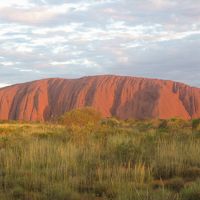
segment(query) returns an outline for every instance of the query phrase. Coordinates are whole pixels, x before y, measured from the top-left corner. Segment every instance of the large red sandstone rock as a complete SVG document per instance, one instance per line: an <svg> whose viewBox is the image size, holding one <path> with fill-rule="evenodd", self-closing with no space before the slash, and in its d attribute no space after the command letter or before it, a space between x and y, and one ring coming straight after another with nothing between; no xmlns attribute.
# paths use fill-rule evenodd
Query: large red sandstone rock
<svg viewBox="0 0 200 200"><path fill-rule="evenodd" d="M49 79L20 84L0 89L0 119L3 120L47 120L53 117L58 116L69 110L80 107L91 106L98 110L106 117L113 115L123 119L132 118L142 119L145 118L166 118L179 117L187 119L200 117L200 89L187 86L187 85L170 81L164 81L155 79L151 79L116 76L94 76L92 77L86 77L78 79Z"/></svg>

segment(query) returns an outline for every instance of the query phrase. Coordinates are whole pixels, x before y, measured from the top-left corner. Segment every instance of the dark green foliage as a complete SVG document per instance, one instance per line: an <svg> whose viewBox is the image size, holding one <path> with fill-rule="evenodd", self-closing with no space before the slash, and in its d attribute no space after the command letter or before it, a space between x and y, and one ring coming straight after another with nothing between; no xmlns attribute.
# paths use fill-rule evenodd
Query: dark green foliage
<svg viewBox="0 0 200 200"><path fill-rule="evenodd" d="M181 178L177 177L166 181L165 185L167 188L175 191L178 192L184 187L184 180Z"/></svg>
<svg viewBox="0 0 200 200"><path fill-rule="evenodd" d="M200 184L199 182L195 182L197 183L194 183L184 188L181 192L181 196L182 198L180 199L185 200L199 200L200 198Z"/></svg>
<svg viewBox="0 0 200 200"><path fill-rule="evenodd" d="M194 180L200 178L200 168L198 167L192 167L187 169L183 172L183 176L187 179L190 180Z"/></svg>
<svg viewBox="0 0 200 200"><path fill-rule="evenodd" d="M17 185L14 189L13 187L12 194L13 198L16 199L20 199L18 200L23 199L24 195L24 189L22 187L18 186Z"/></svg>
<svg viewBox="0 0 200 200"><path fill-rule="evenodd" d="M165 186L165 185L162 179L158 180L154 180L152 183L153 190L154 189L158 189L166 187Z"/></svg>
<svg viewBox="0 0 200 200"><path fill-rule="evenodd" d="M200 127L200 119L193 119L192 122L192 129L194 130L198 130L199 127L200 129L199 125Z"/></svg>
<svg viewBox="0 0 200 200"><path fill-rule="evenodd" d="M50 187L46 193L46 195L48 198L48 200L81 200L81 196L77 193L71 190L67 187L63 187L63 185L52 185L54 186Z"/></svg>
<svg viewBox="0 0 200 200"><path fill-rule="evenodd" d="M158 126L159 129L164 129L168 128L168 121L163 119L164 120L160 120Z"/></svg>
<svg viewBox="0 0 200 200"><path fill-rule="evenodd" d="M130 140L125 142L124 142L116 146L115 155L116 153L116 160L119 160L119 162L126 163L131 162L133 163L139 161L141 157L142 150L140 145L135 144Z"/></svg>

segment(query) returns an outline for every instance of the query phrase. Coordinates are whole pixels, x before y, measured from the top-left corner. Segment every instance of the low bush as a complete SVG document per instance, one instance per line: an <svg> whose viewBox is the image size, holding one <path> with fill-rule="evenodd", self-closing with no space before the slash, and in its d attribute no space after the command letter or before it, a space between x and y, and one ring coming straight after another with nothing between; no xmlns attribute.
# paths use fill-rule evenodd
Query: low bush
<svg viewBox="0 0 200 200"><path fill-rule="evenodd" d="M163 119L164 120L159 120L158 127L160 129L167 129L168 127L168 121Z"/></svg>
<svg viewBox="0 0 200 200"><path fill-rule="evenodd" d="M89 124L96 124L100 121L102 117L100 113L92 108L88 107L86 107L84 108L76 109L66 113L62 116L60 117L58 121L62 124L67 126L68 127L76 126L83 127L87 126Z"/></svg>
<svg viewBox="0 0 200 200"><path fill-rule="evenodd" d="M53 185L46 191L46 195L48 198L48 200L81 200L81 196L77 193L75 191L71 190L70 189L69 187L65 187L62 185Z"/></svg>
<svg viewBox="0 0 200 200"><path fill-rule="evenodd" d="M158 180L154 180L152 183L153 190L154 189L164 188L164 183L162 179Z"/></svg>
<svg viewBox="0 0 200 200"><path fill-rule="evenodd" d="M184 180L181 178L177 177L166 181L165 183L165 187L167 188L175 191L178 192L184 187Z"/></svg>
<svg viewBox="0 0 200 200"><path fill-rule="evenodd" d="M101 120L101 125L105 125L111 128L114 128L119 127L120 123L117 119L113 118L107 118L109 119L105 119Z"/></svg>
<svg viewBox="0 0 200 200"><path fill-rule="evenodd" d="M192 122L192 128L193 132L195 130L200 130L200 119L193 119Z"/></svg>
<svg viewBox="0 0 200 200"><path fill-rule="evenodd" d="M12 191L12 195L14 199L19 199L19 200L24 198L24 189L22 187L18 186L17 186L13 188Z"/></svg>
<svg viewBox="0 0 200 200"><path fill-rule="evenodd" d="M200 168L198 167L191 167L189 168L185 170L184 169L183 176L183 177L189 180L194 180L198 178L200 178Z"/></svg>
<svg viewBox="0 0 200 200"><path fill-rule="evenodd" d="M182 119L177 118L173 118L173 119L168 120L168 126L170 130L172 130L176 131L182 129L187 129L188 131L192 129L191 128L192 126L190 121L186 121Z"/></svg>
<svg viewBox="0 0 200 200"><path fill-rule="evenodd" d="M181 196L182 200L200 200L200 182L195 182L197 183L194 183L189 186L184 188L181 192Z"/></svg>

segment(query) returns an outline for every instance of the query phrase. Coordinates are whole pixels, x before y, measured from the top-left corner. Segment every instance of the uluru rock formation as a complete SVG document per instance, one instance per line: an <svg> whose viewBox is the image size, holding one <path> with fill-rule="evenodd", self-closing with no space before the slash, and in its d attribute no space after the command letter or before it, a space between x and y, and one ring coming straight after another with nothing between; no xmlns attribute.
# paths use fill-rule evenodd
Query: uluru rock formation
<svg viewBox="0 0 200 200"><path fill-rule="evenodd" d="M151 118L166 118L179 117L184 119L188 119L200 117L200 89L188 86L184 84L171 81L152 79L130 77L105 75L106 76L99 76L85 77L78 79L48 79L19 84L3 88L0 89L0 120L24 120L28 121L33 120L37 120L44 121L63 114L65 112L77 108L88 106L90 106L100 111L105 117L116 116L123 119L132 118L140 119Z"/></svg>

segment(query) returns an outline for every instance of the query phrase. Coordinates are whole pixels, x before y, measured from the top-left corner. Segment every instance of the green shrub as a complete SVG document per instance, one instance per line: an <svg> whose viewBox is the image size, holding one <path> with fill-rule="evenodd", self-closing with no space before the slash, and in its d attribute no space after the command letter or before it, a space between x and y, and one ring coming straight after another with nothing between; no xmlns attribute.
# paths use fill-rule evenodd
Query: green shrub
<svg viewBox="0 0 200 200"><path fill-rule="evenodd" d="M47 191L46 194L48 198L48 200L81 200L80 195L72 190L69 189L71 188L64 187L61 185L55 185L51 186Z"/></svg>
<svg viewBox="0 0 200 200"><path fill-rule="evenodd" d="M166 181L165 183L165 187L167 187L167 188L175 191L178 192L184 187L184 180L182 178L176 177L178 178L174 178Z"/></svg>
<svg viewBox="0 0 200 200"><path fill-rule="evenodd" d="M194 180L198 178L200 178L200 168L198 167L191 167L189 168L185 170L184 169L183 175L184 177L190 180Z"/></svg>
<svg viewBox="0 0 200 200"><path fill-rule="evenodd" d="M168 128L168 121L163 119L164 120L159 120L158 127L160 129L164 129Z"/></svg>
<svg viewBox="0 0 200 200"><path fill-rule="evenodd" d="M102 197L106 195L107 187L106 185L98 184L96 184L94 188L94 190L95 196L100 197Z"/></svg>
<svg viewBox="0 0 200 200"><path fill-rule="evenodd" d="M107 118L109 119L105 119L101 120L101 125L105 125L111 128L119 127L120 123L117 119L113 118Z"/></svg>
<svg viewBox="0 0 200 200"><path fill-rule="evenodd" d="M148 188L144 189L135 189L137 188L130 189L127 187L126 189L125 187L121 197L121 192L120 190L120 194L118 198L115 199L120 200L180 200L177 197L177 195L170 191L164 189L152 190Z"/></svg>
<svg viewBox="0 0 200 200"><path fill-rule="evenodd" d="M200 118L198 119L193 119L192 122L192 130L199 130L200 128Z"/></svg>
<svg viewBox="0 0 200 200"><path fill-rule="evenodd" d="M173 192L162 188L162 189L155 190L151 191L149 196L151 197L144 199L142 200L148 200L146 199L153 200L180 200L178 196L178 195Z"/></svg>
<svg viewBox="0 0 200 200"><path fill-rule="evenodd" d="M125 163L132 161L130 162L136 162L139 158L141 154L142 148L141 150L141 146L135 144L131 141L126 141L128 142L124 142L116 146L115 154L117 159L122 162Z"/></svg>
<svg viewBox="0 0 200 200"><path fill-rule="evenodd" d="M12 191L12 195L14 199L23 199L24 195L24 189L22 187L18 186L14 187Z"/></svg>
<svg viewBox="0 0 200 200"><path fill-rule="evenodd" d="M153 190L154 189L164 188L164 183L162 179L158 180L154 180L152 183Z"/></svg>
<svg viewBox="0 0 200 200"><path fill-rule="evenodd" d="M190 121L186 121L182 119L177 118L173 118L169 120L168 121L168 125L167 125L170 129L171 130L176 130L176 131L178 130L187 128L188 131L190 129L191 131L191 123Z"/></svg>
<svg viewBox="0 0 200 200"><path fill-rule="evenodd" d="M181 196L183 200L199 200L200 198L200 184L199 182L195 182L197 183L194 183L189 186L184 188L181 192Z"/></svg>

